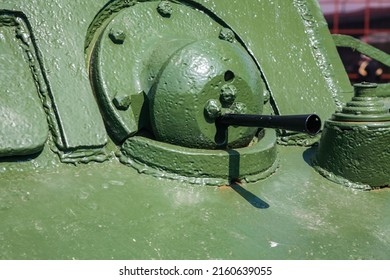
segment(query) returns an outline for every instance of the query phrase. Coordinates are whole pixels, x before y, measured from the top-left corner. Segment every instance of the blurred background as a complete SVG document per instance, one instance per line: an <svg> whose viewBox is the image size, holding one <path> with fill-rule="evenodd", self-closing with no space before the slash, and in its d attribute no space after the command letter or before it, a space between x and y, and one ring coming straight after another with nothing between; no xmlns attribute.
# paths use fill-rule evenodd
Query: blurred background
<svg viewBox="0 0 390 280"><path fill-rule="evenodd" d="M329 26L331 33L350 35L378 48L390 54L390 0L318 0ZM347 48L337 48L348 73L349 77L352 82L360 82L364 80L381 83L390 82L390 67L387 67L382 64L363 56L359 53Z"/></svg>

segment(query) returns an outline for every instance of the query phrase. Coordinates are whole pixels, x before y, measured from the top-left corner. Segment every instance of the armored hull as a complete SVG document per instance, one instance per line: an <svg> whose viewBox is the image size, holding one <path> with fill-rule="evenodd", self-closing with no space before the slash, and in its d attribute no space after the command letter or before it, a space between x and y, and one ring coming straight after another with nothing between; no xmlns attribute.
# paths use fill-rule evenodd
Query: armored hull
<svg viewBox="0 0 390 280"><path fill-rule="evenodd" d="M390 220L386 214L390 208L389 145L389 85L362 85L353 87L349 82L317 2L313 0L269 1L256 0L234 1L105 1L23 1L15 0L0 4L1 113L0 152L0 258L5 259L388 259L390 255ZM219 126L221 116L233 114L267 115L271 116L313 114L323 120L322 133L315 136L289 131L290 123L276 128L255 128L243 125Z"/></svg>

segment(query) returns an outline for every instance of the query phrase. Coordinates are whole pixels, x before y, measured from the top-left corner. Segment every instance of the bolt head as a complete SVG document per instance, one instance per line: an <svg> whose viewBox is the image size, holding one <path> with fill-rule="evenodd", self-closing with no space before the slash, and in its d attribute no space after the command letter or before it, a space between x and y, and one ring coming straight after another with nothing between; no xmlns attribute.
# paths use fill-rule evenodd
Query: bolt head
<svg viewBox="0 0 390 280"><path fill-rule="evenodd" d="M126 33L125 35L124 31L116 29L111 29L109 33L109 37L112 41L113 43L118 44L123 44L125 39L126 39Z"/></svg>
<svg viewBox="0 0 390 280"><path fill-rule="evenodd" d="M222 28L219 35L219 38L222 40L229 41L227 42L233 43L235 39L235 35L233 31L230 29L226 28Z"/></svg>
<svg viewBox="0 0 390 280"><path fill-rule="evenodd" d="M221 102L227 105L231 104L235 101L237 93L237 90L235 86L233 85L224 85L223 87L222 85L220 97Z"/></svg>
<svg viewBox="0 0 390 280"><path fill-rule="evenodd" d="M170 17L172 15L173 11L173 9L171 3L168 1L161 1L158 6L157 9L158 12L161 16L166 17Z"/></svg>
<svg viewBox="0 0 390 280"><path fill-rule="evenodd" d="M221 106L218 101L214 99L209 99L211 100L208 100L204 108L205 115L208 119L213 120L214 120L221 115L221 110L222 110Z"/></svg>
<svg viewBox="0 0 390 280"><path fill-rule="evenodd" d="M116 95L113 100L113 102L115 106L118 110L126 110L130 107L131 101L131 99L129 95Z"/></svg>

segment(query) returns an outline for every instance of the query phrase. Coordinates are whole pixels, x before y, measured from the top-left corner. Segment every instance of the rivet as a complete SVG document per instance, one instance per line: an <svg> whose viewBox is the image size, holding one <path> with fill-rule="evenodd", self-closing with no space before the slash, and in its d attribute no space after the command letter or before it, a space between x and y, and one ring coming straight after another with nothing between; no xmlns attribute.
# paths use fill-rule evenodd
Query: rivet
<svg viewBox="0 0 390 280"><path fill-rule="evenodd" d="M220 31L219 38L222 40L229 41L227 42L233 43L235 39L235 35L233 31L231 29L227 28L222 28Z"/></svg>
<svg viewBox="0 0 390 280"><path fill-rule="evenodd" d="M157 9L158 12L161 16L166 17L170 17L172 15L173 11L173 9L171 3L168 1L161 1L158 6Z"/></svg>
<svg viewBox="0 0 390 280"><path fill-rule="evenodd" d="M235 101L237 92L237 90L235 86L230 84L226 84L222 86L221 91L220 98L221 102L227 104L231 104Z"/></svg>
<svg viewBox="0 0 390 280"><path fill-rule="evenodd" d="M214 120L221 115L221 106L218 101L214 99L211 99L207 101L207 102L204 109L206 117L212 120Z"/></svg>
<svg viewBox="0 0 390 280"><path fill-rule="evenodd" d="M111 29L109 33L109 37L112 41L113 43L118 44L123 44L126 37L126 33L125 35L124 31L115 29Z"/></svg>

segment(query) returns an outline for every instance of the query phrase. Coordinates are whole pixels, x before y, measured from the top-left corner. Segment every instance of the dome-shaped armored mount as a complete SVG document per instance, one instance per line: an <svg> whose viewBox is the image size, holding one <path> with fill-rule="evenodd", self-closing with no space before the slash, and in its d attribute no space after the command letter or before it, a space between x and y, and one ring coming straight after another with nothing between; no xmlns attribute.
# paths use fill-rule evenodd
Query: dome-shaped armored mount
<svg viewBox="0 0 390 280"><path fill-rule="evenodd" d="M169 16L162 12L158 1L143 2L123 9L105 23L105 27L100 29L90 57L91 77L96 97L99 103L107 127L113 139L118 143L145 130L149 131L154 139L176 145L197 148L219 148L215 140L216 129L215 118L227 113L238 113L261 114L264 97L267 93L259 68L254 60L233 31L209 15L189 6L178 3L169 3ZM253 140L258 129L249 127L231 127L229 131L229 147L245 147Z"/></svg>
<svg viewBox="0 0 390 280"><path fill-rule="evenodd" d="M214 21L207 15L196 10L177 4L172 4L172 13L170 17L161 16L155 2L146 2L124 10L114 17L100 34L92 55L91 73L96 96L100 104L105 120L113 138L119 142L146 129L158 140L176 145L194 148L211 149L225 147L235 148L247 146L256 135L257 127L244 122L230 127L224 140L217 135L218 128L215 122L218 117L228 114L261 114L266 87L258 67L249 53L235 38L234 32ZM201 29L194 30L193 26L182 19L189 14L195 17ZM145 14L151 19L140 27L138 21L144 21Z"/></svg>
<svg viewBox="0 0 390 280"><path fill-rule="evenodd" d="M223 184L236 179L257 180L270 174L277 168L276 136L274 131L266 131L259 134L259 127L244 124L225 126L221 135L220 118L232 114L260 115L263 110L264 98L268 92L258 65L236 34L213 15L188 5L170 2L169 13L162 12L158 1L147 1L122 9L107 20L97 32L95 45L91 47L90 71L93 88L111 137L121 146L121 161L150 174L164 172L165 177L184 177L191 181L209 184Z"/></svg>

